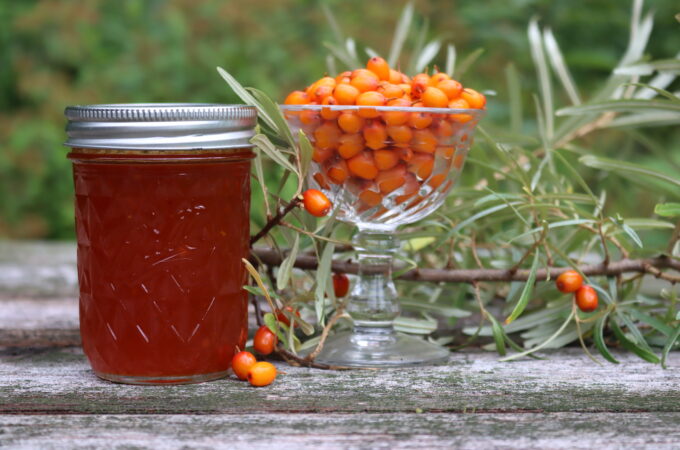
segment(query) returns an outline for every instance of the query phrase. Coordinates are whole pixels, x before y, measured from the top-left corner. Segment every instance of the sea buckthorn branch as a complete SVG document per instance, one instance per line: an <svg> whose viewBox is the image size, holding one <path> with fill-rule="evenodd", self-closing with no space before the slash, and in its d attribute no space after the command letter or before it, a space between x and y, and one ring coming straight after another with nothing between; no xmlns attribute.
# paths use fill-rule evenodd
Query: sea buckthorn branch
<svg viewBox="0 0 680 450"><path fill-rule="evenodd" d="M529 277L530 270L522 269L514 271L507 269L436 269L425 268L411 270L401 275L397 279L409 281L473 283L474 282L497 282L526 281ZM680 271L680 260L661 255L657 257L649 258L631 259L627 258L607 263L580 265L579 270L586 276L615 276L625 273L647 273L659 278L675 283L680 281L680 277L661 270L670 269ZM281 264L284 257L276 250L272 248L254 248L251 253L264 264L277 266ZM536 275L536 281L544 281L548 279L553 279L570 268L561 267L537 268ZM319 263L315 256L302 254L295 259L294 267L305 270L315 270ZM331 271L352 274L358 274L359 265L349 260L344 261L333 261ZM375 270L382 273L383 268L377 266Z"/></svg>
<svg viewBox="0 0 680 450"><path fill-rule="evenodd" d="M283 218L290 212L301 204L302 200L301 196L296 196L284 207L280 209L274 217L269 218L267 222L264 226L258 233L251 237L250 242L250 246L251 246L263 237L268 234L271 229L282 222Z"/></svg>

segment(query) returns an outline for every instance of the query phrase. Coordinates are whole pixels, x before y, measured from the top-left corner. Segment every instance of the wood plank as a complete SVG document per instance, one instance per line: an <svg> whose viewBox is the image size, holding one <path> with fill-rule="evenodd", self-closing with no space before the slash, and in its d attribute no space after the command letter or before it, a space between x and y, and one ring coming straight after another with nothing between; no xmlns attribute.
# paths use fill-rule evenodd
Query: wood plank
<svg viewBox="0 0 680 450"><path fill-rule="evenodd" d="M266 388L256 389L233 378L198 385L155 387L117 385L99 380L92 373L80 349L48 349L37 352L6 350L0 355L0 414L43 413L113 414L186 413L229 413L233 414L291 412L325 413L336 412L412 412L418 408L430 412L492 412L505 411L558 412L581 411L680 412L680 359L676 353L671 357L669 370L664 370L625 353L617 354L623 364L596 366L577 349L562 350L547 361L528 360L501 364L492 353L470 352L453 354L448 364L438 366L381 370L325 371L279 365L283 372L274 384Z"/></svg>
<svg viewBox="0 0 680 450"><path fill-rule="evenodd" d="M600 413L594 414L572 413L542 414L429 414L399 413L395 414L338 414L320 415L298 414L174 415L114 415L0 416L0 447L23 448L110 448L180 448L184 447L250 449L277 447L303 449L340 448L383 448L396 449L427 448L431 449L444 448L480 449L493 448L651 448L656 449L677 448L680 436L677 425L680 420L680 413Z"/></svg>

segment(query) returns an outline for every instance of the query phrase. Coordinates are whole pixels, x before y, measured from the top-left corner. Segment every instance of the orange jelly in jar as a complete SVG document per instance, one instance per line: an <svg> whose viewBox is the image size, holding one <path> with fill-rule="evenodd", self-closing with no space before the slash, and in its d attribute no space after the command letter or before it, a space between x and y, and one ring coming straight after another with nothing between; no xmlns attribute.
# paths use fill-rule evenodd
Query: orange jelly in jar
<svg viewBox="0 0 680 450"><path fill-rule="evenodd" d="M256 121L255 108L235 105L175 104L133 104L67 107L69 159L73 162L80 293L80 325L83 347L95 373L101 378L116 382L139 384L179 384L206 381L224 377L230 368L230 361L237 348L243 349L247 335L247 293L242 289L247 277L241 258L247 258L249 245L250 161L253 155L249 143Z"/></svg>

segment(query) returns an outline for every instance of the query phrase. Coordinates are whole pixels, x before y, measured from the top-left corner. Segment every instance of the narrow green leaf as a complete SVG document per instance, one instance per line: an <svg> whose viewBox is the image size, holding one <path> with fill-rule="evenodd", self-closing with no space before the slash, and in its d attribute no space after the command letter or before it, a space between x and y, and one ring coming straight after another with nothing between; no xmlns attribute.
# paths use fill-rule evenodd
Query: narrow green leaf
<svg viewBox="0 0 680 450"><path fill-rule="evenodd" d="M579 158L579 161L586 166L602 170L612 171L618 173L624 173L649 176L662 180L680 187L680 179L672 177L652 169L632 163L587 155Z"/></svg>
<svg viewBox="0 0 680 450"><path fill-rule="evenodd" d="M618 75L636 75L640 76L651 75L654 71L676 72L680 73L680 59L675 58L671 59L666 59L653 61L646 63L641 63L618 67L613 72Z"/></svg>
<svg viewBox="0 0 680 450"><path fill-rule="evenodd" d="M445 73L452 77L454 73L456 60L456 47L452 44L448 44L447 47L446 58L445 69Z"/></svg>
<svg viewBox="0 0 680 450"><path fill-rule="evenodd" d="M255 145L267 155L271 159L280 165L292 172L298 175L297 170L288 160L271 142L264 134L257 134L251 139L251 143Z"/></svg>
<svg viewBox="0 0 680 450"><path fill-rule="evenodd" d="M605 315L597 320L595 325L595 329L593 333L593 339L596 347L602 356L608 361L615 364L619 364L619 361L615 359L608 349L604 340L603 334L604 326L606 322L607 316Z"/></svg>
<svg viewBox="0 0 680 450"><path fill-rule="evenodd" d="M401 316L394 320L394 328L398 331L414 334L427 335L437 330L437 320L408 318Z"/></svg>
<svg viewBox="0 0 680 450"><path fill-rule="evenodd" d="M277 336L279 340L283 343L285 347L290 348L288 339L286 335L288 328L285 324L278 322L275 316L271 313L266 313L263 318L264 323L269 329L273 333Z"/></svg>
<svg viewBox="0 0 680 450"><path fill-rule="evenodd" d="M643 244L640 238L633 228L632 228L628 225L626 223L622 223L622 228L627 235L631 238L631 240L641 248L643 248Z"/></svg>
<svg viewBox="0 0 680 450"><path fill-rule="evenodd" d="M258 118L262 120L273 129L276 129L276 125L272 119L253 96L230 74L221 67L217 67L217 70L220 75L245 104L255 106L258 110Z"/></svg>
<svg viewBox="0 0 680 450"><path fill-rule="evenodd" d="M664 203L655 205L654 213L663 217L676 217L680 216L680 203Z"/></svg>
<svg viewBox="0 0 680 450"><path fill-rule="evenodd" d="M667 100L625 99L623 100L612 100L590 103L577 106L568 107L560 109L555 113L559 116L579 115L596 113L617 112L660 112L665 111L680 112L680 104Z"/></svg>
<svg viewBox="0 0 680 450"><path fill-rule="evenodd" d="M660 320L648 315L637 309L634 308L630 308L625 311L636 319L652 327L661 333L667 336L672 335L674 331L673 327L666 324Z"/></svg>
<svg viewBox="0 0 680 450"><path fill-rule="evenodd" d="M307 175L309 169L313 154L313 148L311 143L305 134L301 129L299 132L298 138L300 153L300 165L301 163L300 171L301 171L300 175L302 179L305 179Z"/></svg>
<svg viewBox="0 0 680 450"><path fill-rule="evenodd" d="M295 148L295 142L287 122L283 116L282 112L278 105L273 102L264 92L254 88L245 88L258 100L259 108L266 112L267 116L274 122L275 128L279 135L283 136L286 140L291 148Z"/></svg>
<svg viewBox="0 0 680 450"><path fill-rule="evenodd" d="M295 233L295 236L293 245L289 254L282 262L278 270L277 277L277 289L282 290L286 288L290 279L294 263L297 257L299 246L299 240L300 234Z"/></svg>
<svg viewBox="0 0 680 450"><path fill-rule="evenodd" d="M522 98L520 78L516 68L514 64L510 63L505 67L505 73L510 110L510 115L511 127L514 132L520 133L522 129L523 118L522 111Z"/></svg>
<svg viewBox="0 0 680 450"><path fill-rule="evenodd" d="M509 324L521 315L529 301L532 293L539 261L539 251L537 247L535 250L534 257L529 276L518 301L512 312L505 322Z"/></svg>
<svg viewBox="0 0 680 450"><path fill-rule="evenodd" d="M392 68L397 66L402 48L407 36L413 19L414 11L413 2L408 2L403 9L394 33L388 59L388 63Z"/></svg>
<svg viewBox="0 0 680 450"><path fill-rule="evenodd" d="M438 53L441 47L441 42L438 40L434 40L427 44L419 55L416 61L415 66L415 72L422 72L432 61Z"/></svg>
<svg viewBox="0 0 680 450"><path fill-rule="evenodd" d="M680 124L680 113L676 112L647 112L636 114L628 114L616 117L605 126L608 128L623 128L646 127L659 127Z"/></svg>
<svg viewBox="0 0 680 450"><path fill-rule="evenodd" d="M492 331L497 351L500 356L506 356L506 350L505 341L502 328L495 318L489 314L487 314L487 318L490 320L492 327Z"/></svg>
<svg viewBox="0 0 680 450"><path fill-rule="evenodd" d="M326 243L321 256L317 270L316 277L315 302L315 310L318 322L323 322L326 287L330 278L330 272L334 250L334 244L330 242Z"/></svg>
<svg viewBox="0 0 680 450"><path fill-rule="evenodd" d="M455 77L453 78L460 80L471 66L475 63L484 52L484 48L478 48L471 53L462 60L460 64L455 68L454 73Z"/></svg>
<svg viewBox="0 0 680 450"><path fill-rule="evenodd" d="M663 349L662 352L661 364L664 369L666 368L666 360L668 355L674 344L680 335L680 324L675 329L673 334L670 336Z"/></svg>
<svg viewBox="0 0 680 450"><path fill-rule="evenodd" d="M344 36L341 28L338 24L335 16L326 2L320 2L319 5L328 23L336 41L337 42L344 42ZM335 73L334 71L330 73Z"/></svg>
<svg viewBox="0 0 680 450"><path fill-rule="evenodd" d="M554 71L558 76L567 94L574 105L579 105L581 102L580 96L578 90L568 69L564 60L562 53L550 27L544 30L543 37L546 53Z"/></svg>
<svg viewBox="0 0 680 450"><path fill-rule="evenodd" d="M540 31L537 20L534 17L530 22L528 29L528 35L531 51L531 55L535 65L539 80L539 85L544 114L543 114L546 130L547 140L552 141L554 134L554 105L552 88L548 66L545 57L544 49Z"/></svg>
<svg viewBox="0 0 680 450"><path fill-rule="evenodd" d="M616 337L623 347L630 351L634 353L641 358L647 361L655 364L661 362L658 356L652 352L646 349L641 347L637 344L626 337L619 326L616 322L617 321L613 319L609 321L609 322L613 332Z"/></svg>

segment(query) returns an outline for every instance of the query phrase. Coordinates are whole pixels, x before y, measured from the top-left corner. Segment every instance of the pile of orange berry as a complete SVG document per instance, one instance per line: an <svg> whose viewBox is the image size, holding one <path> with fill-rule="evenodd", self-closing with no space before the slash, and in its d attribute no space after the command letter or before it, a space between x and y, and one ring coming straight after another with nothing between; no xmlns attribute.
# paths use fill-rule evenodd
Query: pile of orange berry
<svg viewBox="0 0 680 450"><path fill-rule="evenodd" d="M556 280L556 286L559 291L563 293L574 293L574 300L578 308L584 312L591 312L598 308L598 296L594 288L589 285L584 285L582 276L576 270L567 270L558 276Z"/></svg>
<svg viewBox="0 0 680 450"><path fill-rule="evenodd" d="M321 168L312 176L320 188L327 190L334 184L341 185L357 196L364 207L369 208L380 204L384 197L400 189L395 197L397 205L415 196L420 187L426 184L435 189L444 182L452 166L460 170L466 153L456 151L455 141L467 141L467 123L475 119L474 114L449 114L406 110L412 108L485 109L486 97L472 89L466 88L443 72L417 74L412 78L390 67L382 57L369 58L366 67L340 73L337 77L324 76L305 89L291 92L284 101L285 105L358 106L362 108L333 109L327 108L303 109L299 111L285 110L286 117L305 132L314 146L313 160ZM400 107L401 110L378 110L373 107ZM444 162L436 163L437 157Z"/></svg>
<svg viewBox="0 0 680 450"><path fill-rule="evenodd" d="M258 387L269 385L275 380L277 373L276 367L271 363L264 361L258 362L255 356L251 353L247 351L240 351L233 356L231 366L234 373L240 380L247 380L252 385ZM257 331L254 337L253 346L256 352L263 355L267 355L273 352L278 341L277 337L266 325L262 325Z"/></svg>

